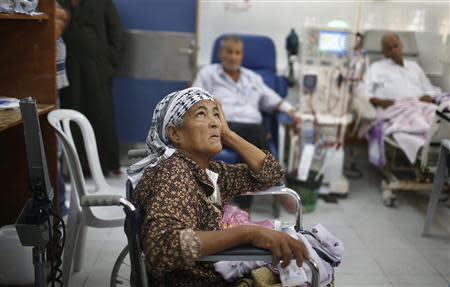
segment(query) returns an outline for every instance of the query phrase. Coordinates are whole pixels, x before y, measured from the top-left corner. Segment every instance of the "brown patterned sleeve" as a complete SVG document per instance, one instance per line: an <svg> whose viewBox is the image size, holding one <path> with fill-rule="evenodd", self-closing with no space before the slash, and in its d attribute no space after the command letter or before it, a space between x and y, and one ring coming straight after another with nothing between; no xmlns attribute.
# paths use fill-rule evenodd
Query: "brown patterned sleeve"
<svg viewBox="0 0 450 287"><path fill-rule="evenodd" d="M284 172L277 160L269 152L264 151L266 154L261 171L259 173L255 173L244 164L229 164L222 162L212 162L210 167L220 174L218 182L222 197L224 201L228 201L231 197L248 192L255 192L264 190L282 183L284 176Z"/></svg>
<svg viewBox="0 0 450 287"><path fill-rule="evenodd" d="M193 231L196 223L195 208L190 203L192 196L189 187L194 185L190 182L189 170L179 165L170 166L162 164L164 166L154 171L146 172L139 182L136 191L136 199L139 205L143 210L143 216L142 237L143 247L147 260L147 264L150 264L152 273L159 276L183 266L192 266L200 254L200 240L194 231Z"/></svg>

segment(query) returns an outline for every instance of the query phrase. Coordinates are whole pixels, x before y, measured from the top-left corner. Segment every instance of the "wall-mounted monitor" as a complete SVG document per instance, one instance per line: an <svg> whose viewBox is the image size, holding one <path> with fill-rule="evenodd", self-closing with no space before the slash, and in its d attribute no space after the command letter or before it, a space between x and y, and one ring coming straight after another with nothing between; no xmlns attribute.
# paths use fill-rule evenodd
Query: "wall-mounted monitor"
<svg viewBox="0 0 450 287"><path fill-rule="evenodd" d="M347 52L347 48L348 32L340 31L324 30L320 30L319 35L319 51L322 53L327 53L344 54Z"/></svg>

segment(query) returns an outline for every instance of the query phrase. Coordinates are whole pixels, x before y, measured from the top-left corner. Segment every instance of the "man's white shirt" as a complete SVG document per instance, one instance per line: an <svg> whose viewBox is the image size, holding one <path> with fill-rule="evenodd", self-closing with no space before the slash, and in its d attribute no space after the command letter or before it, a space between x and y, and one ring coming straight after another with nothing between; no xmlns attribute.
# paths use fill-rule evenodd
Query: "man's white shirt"
<svg viewBox="0 0 450 287"><path fill-rule="evenodd" d="M240 76L238 81L236 82L228 75L224 71L221 64L212 64L202 68L199 72L193 84L194 87L200 87L210 92L213 96L218 97L221 102L227 121L234 122L254 124L258 124L262 122L262 116L260 110L272 112L282 99L277 93L264 84L262 77L254 72L241 66L240 69Z"/></svg>
<svg viewBox="0 0 450 287"><path fill-rule="evenodd" d="M371 64L364 77L364 82L366 95L370 98L376 98L390 100L397 100L403 98L409 98L413 97L417 98L426 95L435 96L441 93L440 89L432 85L419 65L415 62L404 59L404 65L402 66L395 63L392 59L386 58Z"/></svg>

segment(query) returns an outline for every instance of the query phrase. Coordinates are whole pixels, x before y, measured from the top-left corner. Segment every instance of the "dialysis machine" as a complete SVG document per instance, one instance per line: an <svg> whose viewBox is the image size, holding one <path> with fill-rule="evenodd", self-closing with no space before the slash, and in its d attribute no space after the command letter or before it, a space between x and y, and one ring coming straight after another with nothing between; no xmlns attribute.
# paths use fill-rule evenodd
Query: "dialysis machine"
<svg viewBox="0 0 450 287"><path fill-rule="evenodd" d="M336 30L311 28L306 31L305 43L302 51L300 71L300 82L301 86L300 95L300 110L302 114L315 114L319 117L328 116L339 118L345 115L348 109L349 95L348 84L346 80L348 73L348 67L351 55L350 34L348 31L342 31Z"/></svg>
<svg viewBox="0 0 450 287"><path fill-rule="evenodd" d="M347 195L349 187L348 182L343 174L344 156L343 145L346 127L352 121L352 116L349 112L349 106L351 102L351 82L349 78L349 66L352 50L352 39L350 31L331 28L308 28L305 32L299 74L299 96L301 124L299 136L291 136L290 148L288 163L288 172L297 172L297 178L301 180L307 180L312 171L318 176L323 175L323 182L329 185L324 188L325 192Z"/></svg>

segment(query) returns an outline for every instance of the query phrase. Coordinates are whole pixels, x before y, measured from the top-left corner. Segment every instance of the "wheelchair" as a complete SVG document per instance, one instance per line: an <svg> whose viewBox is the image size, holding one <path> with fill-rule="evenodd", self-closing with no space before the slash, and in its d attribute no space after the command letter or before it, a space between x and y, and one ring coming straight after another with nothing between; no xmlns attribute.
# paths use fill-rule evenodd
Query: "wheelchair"
<svg viewBox="0 0 450 287"><path fill-rule="evenodd" d="M72 215L69 214L69 224L74 227L70 229L74 232L78 229L88 226L97 227L105 227L124 226L128 241L126 246L121 252L114 265L110 286L152 286L151 281L146 271L145 262L140 240L140 211L132 202L132 185L127 182L127 190L125 198L116 193L101 192L87 193L85 182L77 152L72 138L70 126L71 120L83 126L87 137L87 145L94 154L93 159L97 158L97 169L100 170L95 147L95 138L89 123L84 116L74 111L62 110L55 110L50 113L48 117L49 122L53 127L63 147L64 154L67 160L70 173L72 190L71 195L71 205ZM249 247L239 247L199 259L203 261L236 260L256 260L271 261L270 253L266 250ZM69 284L71 266L74 250L77 249L79 255L84 243L84 236L74 235L67 238L78 237L70 242L72 246L65 246L65 269L63 273L64 286ZM91 207L122 206L125 213L125 217L111 219L104 224L102 220L92 216ZM289 194L296 199L296 221L293 225L300 229L301 202L297 194L291 190ZM306 262L312 271L313 275L313 282L318 282L319 276L317 265L311 260ZM130 158L140 158L146 156L146 151L141 151L128 153ZM80 256L77 257L74 269L79 268ZM272 193L273 191L257 193L259 194ZM94 139L93 143L89 143L89 139ZM80 224L80 218L84 220Z"/></svg>
<svg viewBox="0 0 450 287"><path fill-rule="evenodd" d="M139 207L135 206L132 201L132 197L133 187L130 181L126 182L126 198L121 197L115 205L121 205L126 215L124 229L128 243L121 251L118 256L112 270L110 284L111 287L122 286L153 286L150 274L146 272L145 259L142 249L142 245L140 240L141 214ZM200 258L199 261L205 262L226 261L260 261L271 262L272 260L270 251L250 246L239 246L211 255ZM301 215L302 211L300 198L296 192L290 189L280 189L264 191L252 194L254 196L260 196L267 195L276 197L279 196L287 196L296 200L295 221L295 229L298 231L302 229L301 222ZM309 267L312 272L312 287L319 287L319 272L318 267L312 258L304 261ZM144 151L129 151L129 157L142 157Z"/></svg>

